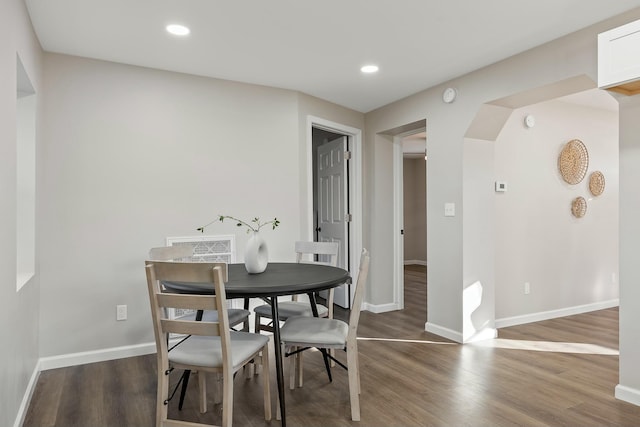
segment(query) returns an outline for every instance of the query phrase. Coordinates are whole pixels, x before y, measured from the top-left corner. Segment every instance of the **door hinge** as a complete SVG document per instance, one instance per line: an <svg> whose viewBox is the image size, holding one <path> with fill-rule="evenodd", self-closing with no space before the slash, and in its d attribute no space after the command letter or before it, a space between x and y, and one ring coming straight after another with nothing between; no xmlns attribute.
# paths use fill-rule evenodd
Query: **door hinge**
<svg viewBox="0 0 640 427"><path fill-rule="evenodd" d="M344 221L347 222L351 222L352 220L352 214L345 214L345 217Z"/></svg>
<svg viewBox="0 0 640 427"><path fill-rule="evenodd" d="M351 151L345 151L344 154L344 159L346 160L350 160L351 158Z"/></svg>

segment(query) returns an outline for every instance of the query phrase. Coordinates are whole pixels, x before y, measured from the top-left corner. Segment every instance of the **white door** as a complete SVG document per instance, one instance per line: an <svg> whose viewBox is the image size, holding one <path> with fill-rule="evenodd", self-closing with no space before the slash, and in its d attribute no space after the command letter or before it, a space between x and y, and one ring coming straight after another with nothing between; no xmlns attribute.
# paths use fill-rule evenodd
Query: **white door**
<svg viewBox="0 0 640 427"><path fill-rule="evenodd" d="M347 268L348 254L348 223L345 218L348 213L348 188L346 150L347 152L347 137L343 136L318 147L317 158L317 169L318 173L317 186L318 207L317 224L317 241L340 242L340 249L338 259L338 267ZM335 289L334 302L343 308L349 308L349 300L348 289L345 284Z"/></svg>

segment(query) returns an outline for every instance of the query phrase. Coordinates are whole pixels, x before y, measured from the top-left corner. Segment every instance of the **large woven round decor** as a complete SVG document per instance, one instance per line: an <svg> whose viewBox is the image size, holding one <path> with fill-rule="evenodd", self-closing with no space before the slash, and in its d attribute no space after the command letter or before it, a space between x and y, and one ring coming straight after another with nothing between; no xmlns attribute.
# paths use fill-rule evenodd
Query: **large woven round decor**
<svg viewBox="0 0 640 427"><path fill-rule="evenodd" d="M586 174L588 168L589 160L588 152L584 144L578 138L570 141L565 145L560 154L558 160L558 167L561 175L566 182L573 185L577 184L583 180Z"/></svg>
<svg viewBox="0 0 640 427"><path fill-rule="evenodd" d="M586 200L582 197L576 197L572 202L571 210L573 215L577 218L582 218L586 213L587 208L587 204Z"/></svg>
<svg viewBox="0 0 640 427"><path fill-rule="evenodd" d="M591 194L595 196L599 196L603 193L605 186L605 179L603 174L599 171L594 171L596 172L591 173L589 179L589 187Z"/></svg>

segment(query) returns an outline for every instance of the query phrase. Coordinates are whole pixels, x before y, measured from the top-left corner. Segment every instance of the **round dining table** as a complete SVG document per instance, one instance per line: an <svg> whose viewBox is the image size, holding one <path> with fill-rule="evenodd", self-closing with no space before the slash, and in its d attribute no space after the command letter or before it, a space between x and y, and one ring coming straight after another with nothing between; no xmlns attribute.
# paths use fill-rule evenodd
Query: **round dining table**
<svg viewBox="0 0 640 427"><path fill-rule="evenodd" d="M313 314L317 316L315 297L316 292L351 283L351 278L349 272L342 268L319 264L286 262L269 263L264 273L251 274L246 271L244 264L228 264L228 276L225 281L225 290L227 299L236 298L260 298L266 301L271 305L272 313L272 319L278 319L278 304L277 297L298 294L308 294ZM279 322L275 321L273 325L273 332L277 382L282 426L286 426L286 418L284 392L284 384ZM162 282L166 289L172 292L191 294L204 294L213 292L212 284L207 284L188 282Z"/></svg>

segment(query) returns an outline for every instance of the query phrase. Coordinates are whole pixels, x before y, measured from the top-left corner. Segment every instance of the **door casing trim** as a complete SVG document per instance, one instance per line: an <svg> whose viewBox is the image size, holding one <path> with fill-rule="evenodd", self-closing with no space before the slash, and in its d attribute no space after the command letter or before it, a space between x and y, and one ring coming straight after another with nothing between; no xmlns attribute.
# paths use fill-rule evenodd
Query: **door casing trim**
<svg viewBox="0 0 640 427"><path fill-rule="evenodd" d="M307 230L303 230L303 237L309 240L313 240L313 232L312 228L313 222L313 162L312 131L314 127L345 135L350 138L350 146L351 156L349 170L349 202L352 219L349 229L349 272L355 272L358 268L358 263L363 244L362 239L363 220L362 213L362 130L318 117L309 115L307 119L306 134L306 145L307 157L306 161L307 175L307 189L306 193L307 203ZM350 288L352 302L354 287ZM357 277L352 277L352 283L356 283Z"/></svg>

